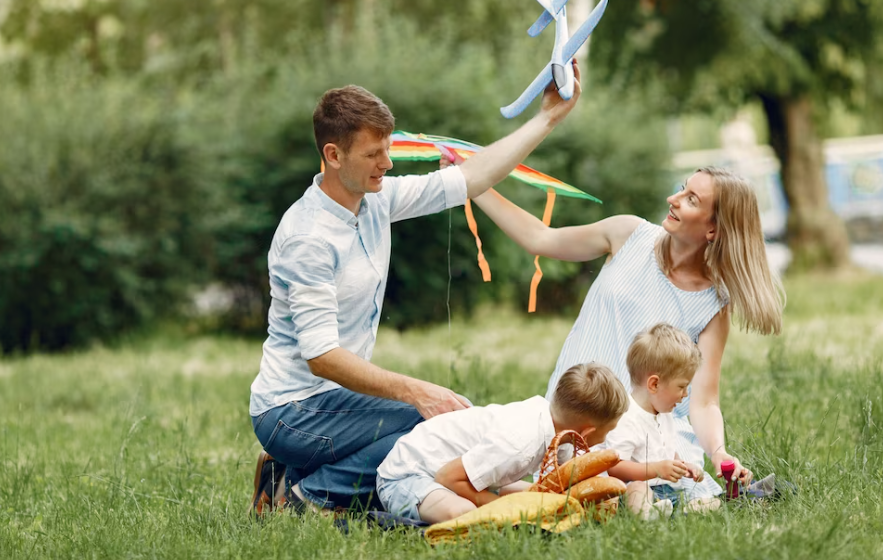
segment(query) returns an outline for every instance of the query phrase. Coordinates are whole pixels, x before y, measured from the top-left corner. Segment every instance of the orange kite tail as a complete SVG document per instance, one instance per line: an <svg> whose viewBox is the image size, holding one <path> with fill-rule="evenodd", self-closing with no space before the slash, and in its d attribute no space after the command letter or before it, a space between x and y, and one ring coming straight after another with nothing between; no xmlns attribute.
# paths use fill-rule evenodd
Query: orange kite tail
<svg viewBox="0 0 883 560"><path fill-rule="evenodd" d="M539 256L537 255L534 262L536 269L531 282L530 290L528 312L533 313L536 309L536 294L538 286L543 275L539 262ZM550 225L556 194L553 190L547 190L547 200L543 217L543 222L546 226Z"/></svg>

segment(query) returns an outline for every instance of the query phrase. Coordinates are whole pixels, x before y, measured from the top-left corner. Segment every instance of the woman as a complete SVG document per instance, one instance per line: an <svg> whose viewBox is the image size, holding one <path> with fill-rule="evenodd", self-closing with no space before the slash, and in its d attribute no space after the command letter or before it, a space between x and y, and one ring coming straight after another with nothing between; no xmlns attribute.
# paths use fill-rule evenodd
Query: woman
<svg viewBox="0 0 883 560"><path fill-rule="evenodd" d="M689 395L674 411L680 435L679 454L684 461L703 464L703 452L710 457L719 478L723 461L736 460L736 475L744 486L750 482L753 474L725 449L723 420L719 404L721 361L730 328L731 314L742 328L764 334L780 333L784 295L780 280L771 272L767 262L756 197L747 181L722 169L706 167L693 174L679 192L667 198L669 213L660 227L635 216L619 215L586 225L553 229L491 190L474 200L512 239L532 254L568 261L588 261L607 255L606 263L590 289L577 319L565 342L549 385L549 396L562 373L571 365L595 360L611 367L627 388L630 380L625 365L626 350L637 332L663 320L687 332L699 346L704 360L692 383ZM709 480L704 490L710 495L720 494L720 487Z"/></svg>

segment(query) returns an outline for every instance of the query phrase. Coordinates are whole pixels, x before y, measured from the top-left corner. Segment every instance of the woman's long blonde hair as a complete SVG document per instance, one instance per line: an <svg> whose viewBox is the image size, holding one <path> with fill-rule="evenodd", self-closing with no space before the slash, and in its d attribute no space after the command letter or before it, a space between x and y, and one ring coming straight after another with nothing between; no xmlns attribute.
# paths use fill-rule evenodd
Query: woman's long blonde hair
<svg viewBox="0 0 883 560"><path fill-rule="evenodd" d="M704 167L695 171L709 175L713 181L715 192L712 221L716 224L717 235L707 246L705 252L706 273L721 298L728 297L737 322L741 328L763 334L780 334L785 294L780 278L770 270L767 260L756 195L747 180L721 168ZM667 275L671 272L671 235L665 234L655 246L656 257L663 272Z"/></svg>

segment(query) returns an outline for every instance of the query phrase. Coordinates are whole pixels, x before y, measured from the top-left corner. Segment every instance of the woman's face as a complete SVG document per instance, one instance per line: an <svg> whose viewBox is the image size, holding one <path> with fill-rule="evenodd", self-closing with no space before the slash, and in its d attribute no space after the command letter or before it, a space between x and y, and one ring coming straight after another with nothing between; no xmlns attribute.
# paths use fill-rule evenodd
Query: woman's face
<svg viewBox="0 0 883 560"><path fill-rule="evenodd" d="M674 237L684 241L702 242L706 243L713 240L715 235L715 226L712 219L713 214L715 191L713 180L710 176L704 173L695 173L687 181L681 190L668 198L669 212L662 225L667 232Z"/></svg>

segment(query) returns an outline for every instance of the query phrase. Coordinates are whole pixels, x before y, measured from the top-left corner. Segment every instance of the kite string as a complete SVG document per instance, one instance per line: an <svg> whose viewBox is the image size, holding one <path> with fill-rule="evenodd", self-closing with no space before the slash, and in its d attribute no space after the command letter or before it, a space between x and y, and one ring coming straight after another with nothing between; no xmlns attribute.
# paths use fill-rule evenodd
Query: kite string
<svg viewBox="0 0 883 560"><path fill-rule="evenodd" d="M447 385L450 389L452 375L454 367L454 354L452 334L452 320L450 296L451 296L452 271L451 262L452 226L452 218L453 208L448 210L449 219L448 228L447 263L448 273L446 304L448 323L449 347L449 365Z"/></svg>

